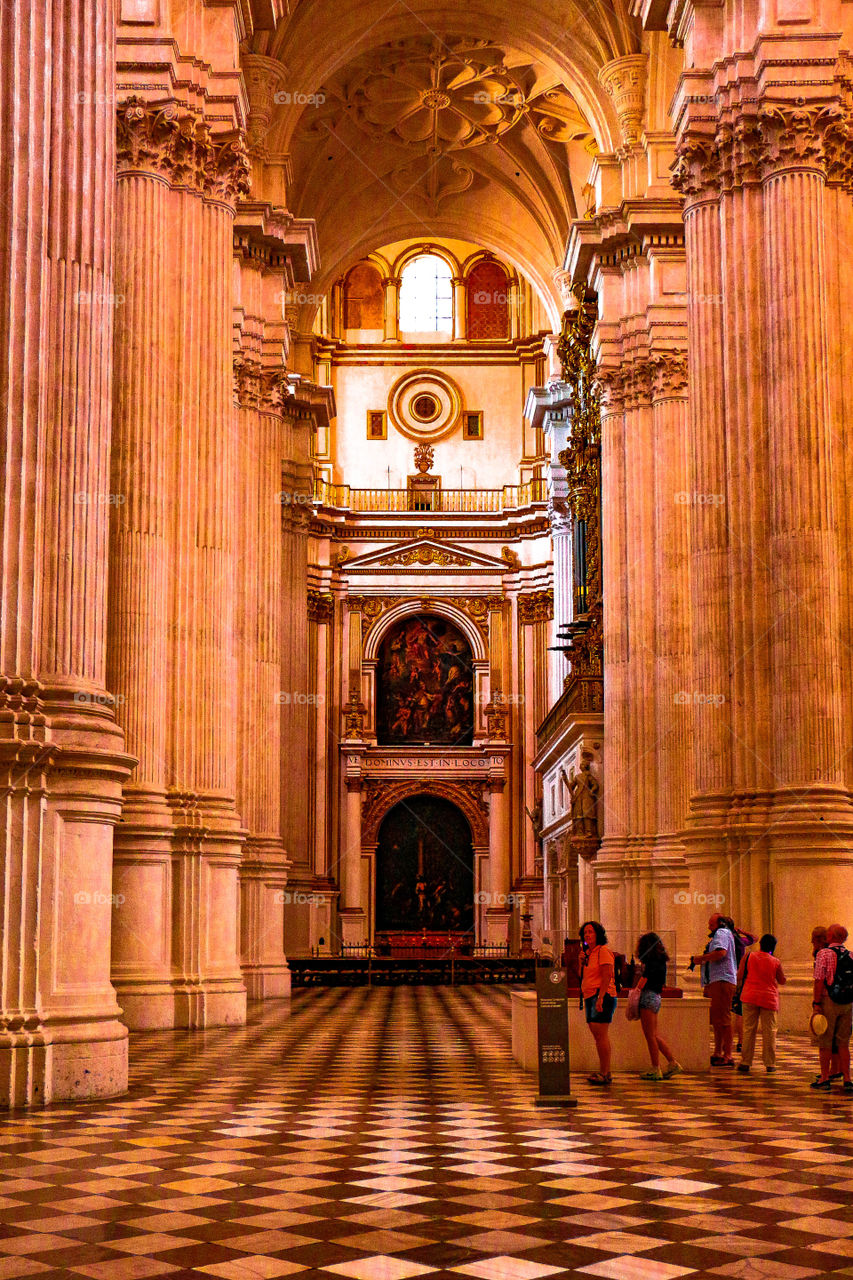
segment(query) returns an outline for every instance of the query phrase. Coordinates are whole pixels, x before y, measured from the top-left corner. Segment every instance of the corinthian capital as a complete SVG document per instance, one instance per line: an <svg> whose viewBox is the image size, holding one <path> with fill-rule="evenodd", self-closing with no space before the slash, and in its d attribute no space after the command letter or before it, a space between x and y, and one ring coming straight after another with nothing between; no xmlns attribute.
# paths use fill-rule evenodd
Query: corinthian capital
<svg viewBox="0 0 853 1280"><path fill-rule="evenodd" d="M174 101L156 104L132 95L117 105L117 174L143 171L161 176L171 185L187 188L209 197L234 203L238 196L249 194L250 167L243 134L215 136L202 116L182 108Z"/></svg>
<svg viewBox="0 0 853 1280"><path fill-rule="evenodd" d="M821 171L830 176L830 172L841 160L849 166L850 117L840 103L817 105L805 105L797 103L779 103L762 107L758 115L758 128L762 145L762 169L765 177L789 168L807 168Z"/></svg>
<svg viewBox="0 0 853 1280"><path fill-rule="evenodd" d="M676 144L676 159L672 167L672 185L686 197L688 204L713 197L718 194L722 173L722 159L713 139L684 137Z"/></svg>

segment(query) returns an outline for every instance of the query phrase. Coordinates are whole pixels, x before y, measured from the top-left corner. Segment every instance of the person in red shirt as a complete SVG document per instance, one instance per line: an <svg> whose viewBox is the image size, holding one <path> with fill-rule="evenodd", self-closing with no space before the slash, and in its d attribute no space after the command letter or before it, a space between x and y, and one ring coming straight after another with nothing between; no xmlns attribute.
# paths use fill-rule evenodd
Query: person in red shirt
<svg viewBox="0 0 853 1280"><path fill-rule="evenodd" d="M738 985L741 989L741 999L743 1011L743 1036L742 1059L737 1069L743 1073L749 1073L754 1055L757 1031L760 1022L764 1067L769 1074L776 1071L776 1046L777 1014L779 1007L779 986L785 984L786 980L781 964L774 954L777 940L772 934L764 934L759 941L759 952L743 954L738 970Z"/></svg>

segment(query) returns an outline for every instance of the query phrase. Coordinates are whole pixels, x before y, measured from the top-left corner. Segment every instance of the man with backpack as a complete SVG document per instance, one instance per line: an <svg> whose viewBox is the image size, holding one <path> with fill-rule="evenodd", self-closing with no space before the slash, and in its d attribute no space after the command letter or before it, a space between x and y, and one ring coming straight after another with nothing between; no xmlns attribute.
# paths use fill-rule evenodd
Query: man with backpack
<svg viewBox="0 0 853 1280"><path fill-rule="evenodd" d="M820 1062L820 1076L810 1087L820 1090L830 1090L830 1065L834 1039L837 1045L839 1062L842 1071L844 1092L853 1094L850 1070L850 1042L853 1029L853 957L844 945L848 936L847 928L834 923L827 930L827 945L818 952L815 962L813 1001L813 1011L822 1013L826 1021L826 1028L818 1038Z"/></svg>

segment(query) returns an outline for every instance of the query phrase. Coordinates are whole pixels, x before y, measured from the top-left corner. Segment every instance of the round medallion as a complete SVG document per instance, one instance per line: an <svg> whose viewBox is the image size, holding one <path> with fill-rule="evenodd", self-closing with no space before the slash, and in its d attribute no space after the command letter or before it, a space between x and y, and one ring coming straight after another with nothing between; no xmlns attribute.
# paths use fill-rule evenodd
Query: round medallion
<svg viewBox="0 0 853 1280"><path fill-rule="evenodd" d="M425 91L421 98L421 105L430 110L441 110L447 108L451 102L450 94L438 89L432 88Z"/></svg>
<svg viewBox="0 0 853 1280"><path fill-rule="evenodd" d="M390 390L388 404L389 417L397 429L409 438L430 443L447 435L458 426L462 410L462 393L454 380L444 373L436 370L416 370L403 375Z"/></svg>
<svg viewBox="0 0 853 1280"><path fill-rule="evenodd" d="M411 402L412 415L421 422L426 423L433 421L440 412L441 406L436 397L430 393L419 393Z"/></svg>

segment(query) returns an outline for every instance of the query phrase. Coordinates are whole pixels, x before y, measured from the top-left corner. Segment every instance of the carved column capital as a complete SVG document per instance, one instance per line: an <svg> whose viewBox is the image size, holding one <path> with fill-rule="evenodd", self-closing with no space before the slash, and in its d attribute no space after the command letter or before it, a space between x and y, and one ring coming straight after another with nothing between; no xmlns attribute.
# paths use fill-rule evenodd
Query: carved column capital
<svg viewBox="0 0 853 1280"><path fill-rule="evenodd" d="M260 364L241 355L236 355L233 362L235 403L241 408L249 409L258 407L260 402Z"/></svg>
<svg viewBox="0 0 853 1280"><path fill-rule="evenodd" d="M653 396L655 401L667 398L686 398L688 383L688 364L686 350L676 349L652 354L649 362Z"/></svg>
<svg viewBox="0 0 853 1280"><path fill-rule="evenodd" d="M716 197L719 192L721 158L716 149L714 137L693 138L688 136L679 139L676 145L676 159L671 169L673 186L685 196L687 207Z"/></svg>
<svg viewBox="0 0 853 1280"><path fill-rule="evenodd" d="M132 172L146 172L164 178L170 185L184 187L211 198L234 204L238 196L248 194L250 189L250 167L243 133L215 136L205 119L172 101L155 104L134 95L117 104L117 171L119 176Z"/></svg>
<svg viewBox="0 0 853 1280"><path fill-rule="evenodd" d="M791 168L816 170L826 175L829 165L849 165L850 123L848 114L840 104L810 105L780 103L763 106L759 111L757 123L761 144L762 175L765 179Z"/></svg>
<svg viewBox="0 0 853 1280"><path fill-rule="evenodd" d="M617 367L600 366L596 367L595 380L601 395L601 410L602 416L622 412L625 406L626 384L626 377L621 366Z"/></svg>

